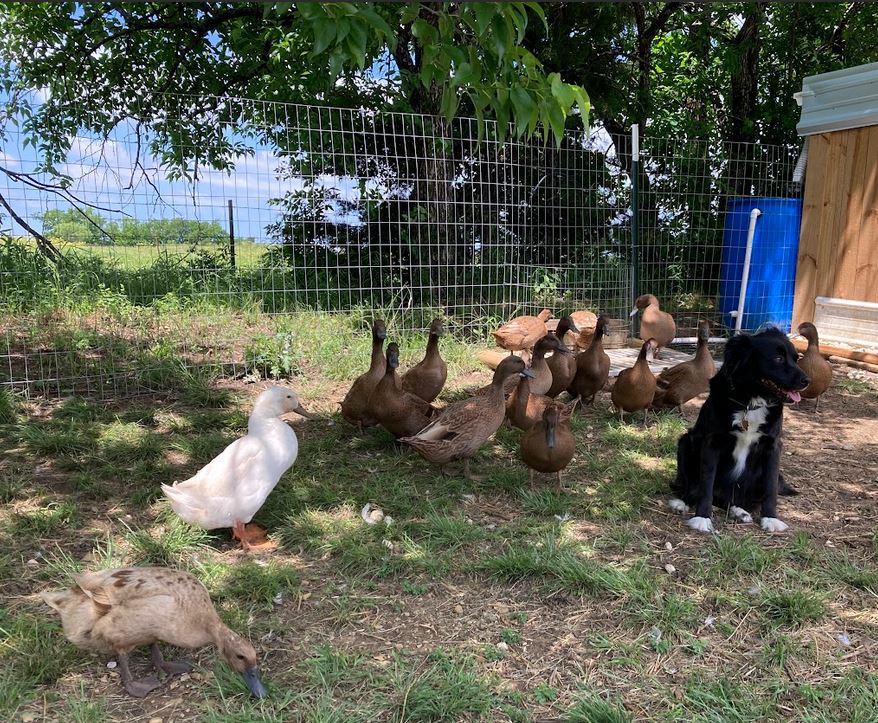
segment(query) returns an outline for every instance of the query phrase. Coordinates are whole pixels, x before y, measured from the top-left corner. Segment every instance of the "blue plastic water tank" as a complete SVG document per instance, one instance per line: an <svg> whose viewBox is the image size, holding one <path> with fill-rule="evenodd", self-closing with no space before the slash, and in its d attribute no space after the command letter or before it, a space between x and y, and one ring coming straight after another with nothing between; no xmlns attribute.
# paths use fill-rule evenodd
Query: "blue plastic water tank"
<svg viewBox="0 0 878 723"><path fill-rule="evenodd" d="M737 309L751 212L756 207L762 212L756 221L742 325L743 330L754 330L766 323L774 324L785 331L790 332L801 215L801 199L781 198L739 198L728 201L721 270L720 305L724 323L733 328L736 319L729 313Z"/></svg>

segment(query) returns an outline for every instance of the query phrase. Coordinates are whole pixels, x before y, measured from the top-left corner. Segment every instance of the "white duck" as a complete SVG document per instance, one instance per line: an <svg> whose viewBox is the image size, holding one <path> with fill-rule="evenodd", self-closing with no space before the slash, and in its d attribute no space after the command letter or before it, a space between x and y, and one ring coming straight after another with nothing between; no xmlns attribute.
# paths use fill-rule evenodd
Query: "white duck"
<svg viewBox="0 0 878 723"><path fill-rule="evenodd" d="M245 550L255 547L269 548L274 546L264 537L264 530L255 525L247 525L263 504L284 473L291 467L297 458L298 442L294 430L279 417L291 411L306 417L312 417L301 405L297 395L289 388L272 386L258 396L248 421L248 434L230 444L215 458L190 479L170 485L162 485L162 490L169 499L176 514L188 523L205 529L232 528L234 537L240 540Z"/></svg>

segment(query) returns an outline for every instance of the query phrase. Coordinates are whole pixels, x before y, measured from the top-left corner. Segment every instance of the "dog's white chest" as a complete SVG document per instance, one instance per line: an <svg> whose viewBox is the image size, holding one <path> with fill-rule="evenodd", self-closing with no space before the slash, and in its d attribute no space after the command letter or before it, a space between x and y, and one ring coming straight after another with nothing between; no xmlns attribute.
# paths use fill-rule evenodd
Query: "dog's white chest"
<svg viewBox="0 0 878 723"><path fill-rule="evenodd" d="M734 464L731 477L736 478L741 476L746 467L747 459L752 449L763 435L760 428L765 424L770 406L769 402L763 398L759 397L750 400L748 407L732 414L732 433L736 439L735 447L732 453Z"/></svg>

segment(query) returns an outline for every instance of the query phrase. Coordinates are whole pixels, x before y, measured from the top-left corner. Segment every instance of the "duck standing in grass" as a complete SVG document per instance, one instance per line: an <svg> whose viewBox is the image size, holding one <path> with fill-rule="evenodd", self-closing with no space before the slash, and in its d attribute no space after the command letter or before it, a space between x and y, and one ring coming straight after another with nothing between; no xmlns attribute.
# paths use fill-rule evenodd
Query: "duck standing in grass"
<svg viewBox="0 0 878 723"><path fill-rule="evenodd" d="M820 353L818 332L813 323L803 322L798 327L798 333L807 339L808 346L802 357L798 361L798 365L810 380L809 384L801 393L801 398L815 399L815 413L819 407L819 398L830 386L832 379L832 366Z"/></svg>
<svg viewBox="0 0 878 723"><path fill-rule="evenodd" d="M533 350L533 356L530 368L534 375L531 385L531 393L545 395L553 385L553 376L552 371L545 356L549 351L560 356L572 357L573 355L559 338L553 335L547 335L538 341Z"/></svg>
<svg viewBox="0 0 878 723"><path fill-rule="evenodd" d="M650 352L656 349L656 341L650 337L642 346L637 360L633 366L620 372L612 389L611 395L612 403L619 412L620 420L624 420L624 412L644 411L643 425L646 426L647 416L647 409L652 402L656 391L656 379L649 366L647 359Z"/></svg>
<svg viewBox="0 0 878 723"><path fill-rule="evenodd" d="M660 349L669 346L675 337L676 333L676 324L671 314L661 310L659 300L653 294L645 294L637 297L634 307L630 313L632 317L642 310L639 338L645 341L652 338L656 345L649 354L657 356Z"/></svg>
<svg viewBox="0 0 878 723"><path fill-rule="evenodd" d="M606 316L600 315L597 320L593 336L590 345L576 356L576 372L567 391L572 397L580 399L584 405L593 403L597 393L604 388L608 380L610 365L610 360L603 347L603 336L608 333L609 321Z"/></svg>
<svg viewBox="0 0 878 723"><path fill-rule="evenodd" d="M443 325L442 320L437 318L431 322L427 346L423 360L408 370L402 377L402 389L421 398L428 403L433 402L443 389L447 379L447 364L442 358L439 351L439 340L443 333Z"/></svg>
<svg viewBox="0 0 878 723"><path fill-rule="evenodd" d="M579 335L579 330L570 314L559 319L554 335L560 340L562 349L554 352L547 361L552 377L551 385L545 394L549 397L554 398L569 387L576 373L576 356L570 349L566 341L568 332Z"/></svg>
<svg viewBox="0 0 878 723"><path fill-rule="evenodd" d="M345 397L340 403L342 417L350 423L357 425L360 430L366 426L374 426L377 422L370 413L368 406L369 400L375 388L385 373L386 367L386 362L383 350L383 345L386 338L386 330L385 323L381 320L374 320L372 327L372 348L370 365L369 369L355 380Z"/></svg>
<svg viewBox="0 0 878 723"><path fill-rule="evenodd" d="M570 420L577 400L565 406L551 401L545 408L541 420L521 437L521 452L523 460L530 469L529 483L533 484L534 471L545 473L557 473L557 487L561 488L561 472L572 460L575 450L575 440L570 427Z"/></svg>
<svg viewBox="0 0 878 723"><path fill-rule="evenodd" d="M697 334L697 350L694 358L661 371L656 381L657 385L652 407L658 409L681 408L684 403L702 393L709 391L709 382L716 372L716 366L708 346L710 331L709 322L703 320L699 322Z"/></svg>
<svg viewBox="0 0 878 723"><path fill-rule="evenodd" d="M440 410L432 422L416 434L399 440L411 446L425 459L444 468L447 464L460 459L465 460L465 475L470 478L469 459L497 430L505 419L506 409L504 381L514 375L531 375L523 360L515 355L503 359L495 370L491 384L468 399L454 403Z"/></svg>
<svg viewBox="0 0 878 723"><path fill-rule="evenodd" d="M387 371L377 386L370 400L369 406L381 426L398 438L415 434L429 424L434 408L421 398L401 388L396 372L399 362L399 346L395 343L389 343L386 354Z"/></svg>
<svg viewBox="0 0 878 723"><path fill-rule="evenodd" d="M231 668L240 673L254 696L263 699L267 694L258 674L256 652L250 643L223 624L216 612L205 587L189 573L160 567L133 567L89 572L74 576L75 585L68 589L41 593L42 600L60 614L65 635L70 642L82 649L116 655L124 689L132 696L143 697L162 684L157 678L134 679L129 669L128 654L135 647L151 645L151 660L156 670L172 676L193 670L189 663L165 661L158 645L159 641L183 648L198 648L213 643Z"/></svg>
<svg viewBox="0 0 878 723"><path fill-rule="evenodd" d="M297 458L298 443L295 431L279 417L292 412L311 418L310 414L302 407L298 397L290 388L271 386L257 397L249 419L247 435L231 443L215 458L190 479L170 485L162 485L162 491L169 499L176 514L188 523L205 529L230 528L245 550L253 548L270 549L275 546L265 538L264 530L256 525L248 525L285 472L291 467Z"/></svg>

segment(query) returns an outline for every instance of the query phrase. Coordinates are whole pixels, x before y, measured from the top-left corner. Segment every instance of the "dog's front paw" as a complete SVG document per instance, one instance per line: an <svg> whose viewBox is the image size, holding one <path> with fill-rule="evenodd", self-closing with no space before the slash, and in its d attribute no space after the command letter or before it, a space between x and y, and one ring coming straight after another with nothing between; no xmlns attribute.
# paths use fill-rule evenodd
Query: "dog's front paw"
<svg viewBox="0 0 878 723"><path fill-rule="evenodd" d="M700 517L696 516L689 519L686 524L691 528L697 531L705 533L709 533L714 531L712 520L707 517Z"/></svg>
<svg viewBox="0 0 878 723"><path fill-rule="evenodd" d="M678 498L672 498L667 501L667 507L674 512L681 514L687 514L689 511L689 506L682 500Z"/></svg>
<svg viewBox="0 0 878 723"><path fill-rule="evenodd" d="M730 515L738 522L743 523L752 523L752 516L745 509L732 505L729 510Z"/></svg>
<svg viewBox="0 0 878 723"><path fill-rule="evenodd" d="M761 528L768 532L783 532L788 530L789 526L778 518L768 517L763 517L761 520Z"/></svg>

